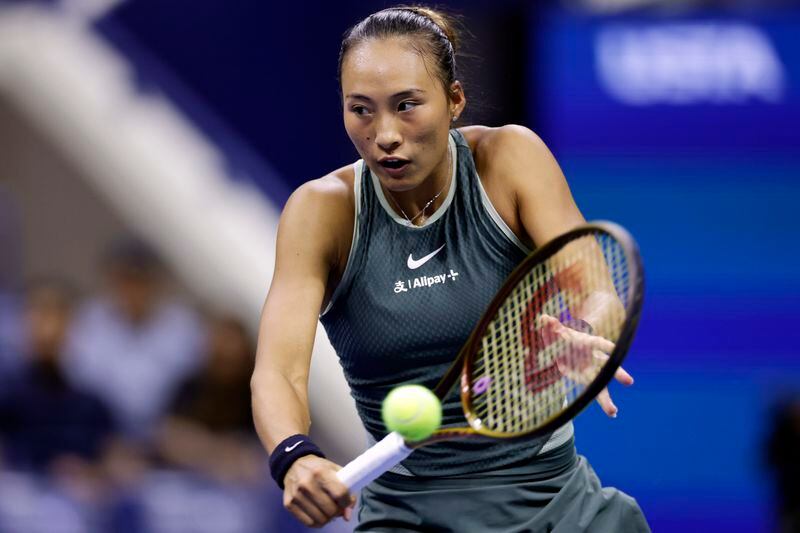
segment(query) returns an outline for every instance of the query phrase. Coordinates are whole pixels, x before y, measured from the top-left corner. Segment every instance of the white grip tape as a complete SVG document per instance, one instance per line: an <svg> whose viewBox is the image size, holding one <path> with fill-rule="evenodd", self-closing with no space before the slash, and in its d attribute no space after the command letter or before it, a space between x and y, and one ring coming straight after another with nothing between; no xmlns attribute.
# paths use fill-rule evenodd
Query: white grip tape
<svg viewBox="0 0 800 533"><path fill-rule="evenodd" d="M402 436L396 432L392 432L345 466L337 472L337 477L354 493L359 491L365 486L403 460L411 453L412 449L407 447Z"/></svg>

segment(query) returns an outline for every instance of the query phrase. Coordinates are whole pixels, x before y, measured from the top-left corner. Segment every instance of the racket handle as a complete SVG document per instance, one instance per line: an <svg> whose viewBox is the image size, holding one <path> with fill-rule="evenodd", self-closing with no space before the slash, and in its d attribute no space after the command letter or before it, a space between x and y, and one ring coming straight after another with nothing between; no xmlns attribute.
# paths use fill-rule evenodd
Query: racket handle
<svg viewBox="0 0 800 533"><path fill-rule="evenodd" d="M337 473L338 479L348 487L351 492L355 493L404 459L411 453L412 449L406 446L403 437L396 432L392 432L341 469Z"/></svg>

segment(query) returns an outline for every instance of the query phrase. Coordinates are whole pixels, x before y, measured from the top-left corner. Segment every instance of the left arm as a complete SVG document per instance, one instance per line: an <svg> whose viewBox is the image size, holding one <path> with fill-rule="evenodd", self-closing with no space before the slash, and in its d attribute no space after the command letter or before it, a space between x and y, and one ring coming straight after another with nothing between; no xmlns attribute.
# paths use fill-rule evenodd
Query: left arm
<svg viewBox="0 0 800 533"><path fill-rule="evenodd" d="M513 207L519 230L535 245L540 245L584 223L585 219L575 203L563 173L552 154L541 139L529 129L519 126L510 125L485 131L477 148L483 167L482 173L502 185L505 200ZM585 292L586 296L575 304L574 315L592 325L599 335L606 329L615 327L606 317L625 316L620 312L622 305L609 279L607 283L600 282ZM616 416L617 409L605 388L598 397L599 404L609 416ZM633 384L633 378L620 367L615 377L624 385ZM564 251L566 256L570 253L569 245ZM580 248L580 240L572 244Z"/></svg>

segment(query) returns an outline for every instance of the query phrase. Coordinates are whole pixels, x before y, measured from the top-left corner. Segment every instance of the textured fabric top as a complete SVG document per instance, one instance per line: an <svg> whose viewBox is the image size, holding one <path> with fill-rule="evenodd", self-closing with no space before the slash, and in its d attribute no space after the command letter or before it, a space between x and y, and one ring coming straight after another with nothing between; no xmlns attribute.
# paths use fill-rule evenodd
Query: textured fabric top
<svg viewBox="0 0 800 533"><path fill-rule="evenodd" d="M451 130L450 148L454 164L451 186L443 205L419 228L393 213L376 177L362 161L356 162L356 228L345 274L320 319L338 355L362 421L372 437L379 441L386 433L380 414L381 402L394 386L413 383L433 388L447 370L505 278L526 255L527 251L494 210L481 184L469 146L460 132ZM414 475L430 476L455 475L486 471L527 462L539 452L548 437L532 440L507 441L486 439L443 442L420 448L401 464ZM443 426L466 426L456 386L443 403Z"/></svg>

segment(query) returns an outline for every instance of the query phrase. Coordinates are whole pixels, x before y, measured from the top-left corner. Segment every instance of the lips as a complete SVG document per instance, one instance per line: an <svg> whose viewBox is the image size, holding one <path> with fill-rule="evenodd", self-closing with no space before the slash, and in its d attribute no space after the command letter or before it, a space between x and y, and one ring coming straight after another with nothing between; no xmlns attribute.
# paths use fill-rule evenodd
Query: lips
<svg viewBox="0 0 800 533"><path fill-rule="evenodd" d="M379 160L378 162L387 174L392 177L402 177L411 162L406 159L394 157L386 157Z"/></svg>

